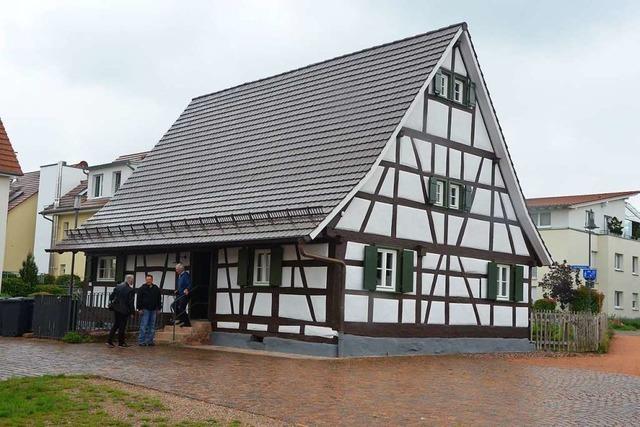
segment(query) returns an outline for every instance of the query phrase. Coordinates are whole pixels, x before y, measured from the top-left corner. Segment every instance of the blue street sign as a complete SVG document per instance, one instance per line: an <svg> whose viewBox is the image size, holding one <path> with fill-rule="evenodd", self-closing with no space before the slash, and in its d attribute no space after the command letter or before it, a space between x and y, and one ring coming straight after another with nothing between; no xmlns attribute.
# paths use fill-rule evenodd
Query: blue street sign
<svg viewBox="0 0 640 427"><path fill-rule="evenodd" d="M589 266L587 265L569 265L572 270L584 270L589 269Z"/></svg>
<svg viewBox="0 0 640 427"><path fill-rule="evenodd" d="M597 269L584 269L583 272L583 278L587 281L595 281L597 276Z"/></svg>

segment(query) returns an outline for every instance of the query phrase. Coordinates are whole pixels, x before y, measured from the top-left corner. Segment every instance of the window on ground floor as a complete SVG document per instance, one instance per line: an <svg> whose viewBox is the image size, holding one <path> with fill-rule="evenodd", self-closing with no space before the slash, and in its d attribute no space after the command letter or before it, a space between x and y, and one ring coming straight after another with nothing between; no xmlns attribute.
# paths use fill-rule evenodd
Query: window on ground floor
<svg viewBox="0 0 640 427"><path fill-rule="evenodd" d="M270 279L271 249L256 249L254 255L254 285L270 285Z"/></svg>
<svg viewBox="0 0 640 427"><path fill-rule="evenodd" d="M632 273L634 274L638 274L638 258L637 256L633 256L632 259Z"/></svg>
<svg viewBox="0 0 640 427"><path fill-rule="evenodd" d="M115 280L116 266L116 257L112 256L106 257L99 257L97 267L97 281L111 281Z"/></svg>
<svg viewBox="0 0 640 427"><path fill-rule="evenodd" d="M538 267L532 267L531 272L531 279L533 280L537 280L538 278Z"/></svg>
<svg viewBox="0 0 640 427"><path fill-rule="evenodd" d="M636 311L639 309L639 300L638 302L639 294L637 293L632 293L632 309Z"/></svg>
<svg viewBox="0 0 640 427"><path fill-rule="evenodd" d="M388 290L395 291L396 289L397 256L397 251L393 250L379 248L377 255L377 268L376 279L377 289L382 290Z"/></svg>
<svg viewBox="0 0 640 427"><path fill-rule="evenodd" d="M504 265L498 265L498 276L497 299L508 300L510 295L509 288L510 282L509 284L510 272L510 266Z"/></svg>
<svg viewBox="0 0 640 427"><path fill-rule="evenodd" d="M618 309L622 309L623 307L623 292L621 291L615 291L614 298L614 308Z"/></svg>

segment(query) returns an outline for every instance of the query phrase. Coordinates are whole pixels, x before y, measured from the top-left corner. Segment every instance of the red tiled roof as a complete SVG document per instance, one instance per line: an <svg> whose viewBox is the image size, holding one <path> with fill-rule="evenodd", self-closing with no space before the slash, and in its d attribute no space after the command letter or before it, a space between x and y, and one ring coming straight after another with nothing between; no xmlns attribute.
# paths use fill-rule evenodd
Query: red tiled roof
<svg viewBox="0 0 640 427"><path fill-rule="evenodd" d="M40 171L35 171L33 172L29 172L18 178L13 181L10 186L8 210L11 211L11 210L37 193L39 188L39 183Z"/></svg>
<svg viewBox="0 0 640 427"><path fill-rule="evenodd" d="M526 199L527 207L533 207L570 206L579 204L596 202L606 200L624 198L630 197L640 193L640 191L628 191L624 192L619 192L601 193L580 195L564 196L558 196Z"/></svg>
<svg viewBox="0 0 640 427"><path fill-rule="evenodd" d="M0 173L17 176L22 176L23 173L6 131L0 118Z"/></svg>
<svg viewBox="0 0 640 427"><path fill-rule="evenodd" d="M87 180L83 180L77 186L61 197L57 208L52 204L44 208L42 212L46 214L50 214L60 212L66 212L72 210L74 207L75 196L83 193L80 200L80 210L96 210L96 211L106 204L110 200L107 197L101 198L88 199L86 193L87 187L88 185Z"/></svg>

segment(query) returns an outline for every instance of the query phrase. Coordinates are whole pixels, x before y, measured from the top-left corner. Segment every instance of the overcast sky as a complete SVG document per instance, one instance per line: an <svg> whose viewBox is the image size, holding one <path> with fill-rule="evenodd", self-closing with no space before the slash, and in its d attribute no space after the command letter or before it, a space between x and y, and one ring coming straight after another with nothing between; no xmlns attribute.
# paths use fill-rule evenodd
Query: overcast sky
<svg viewBox="0 0 640 427"><path fill-rule="evenodd" d="M640 189L640 141L637 136L640 123L640 2L478 1L181 1L20 1L3 2L0 18L0 114L25 172L59 160L105 163L122 154L151 149L193 97L340 55L466 20L526 196L535 196Z"/></svg>

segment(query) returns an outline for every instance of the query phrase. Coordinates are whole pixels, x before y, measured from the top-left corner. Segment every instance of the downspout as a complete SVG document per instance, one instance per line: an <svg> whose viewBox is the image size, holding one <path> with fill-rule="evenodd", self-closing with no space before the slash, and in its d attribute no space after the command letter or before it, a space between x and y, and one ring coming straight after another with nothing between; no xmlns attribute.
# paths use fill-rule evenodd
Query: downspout
<svg viewBox="0 0 640 427"><path fill-rule="evenodd" d="M335 258L306 253L303 240L299 240L296 245L302 257L308 258L320 261L339 265L341 267L340 272L339 284L338 313L338 356L340 356L340 345L341 335L344 330L344 304L345 292L346 268L346 263L342 260Z"/></svg>

